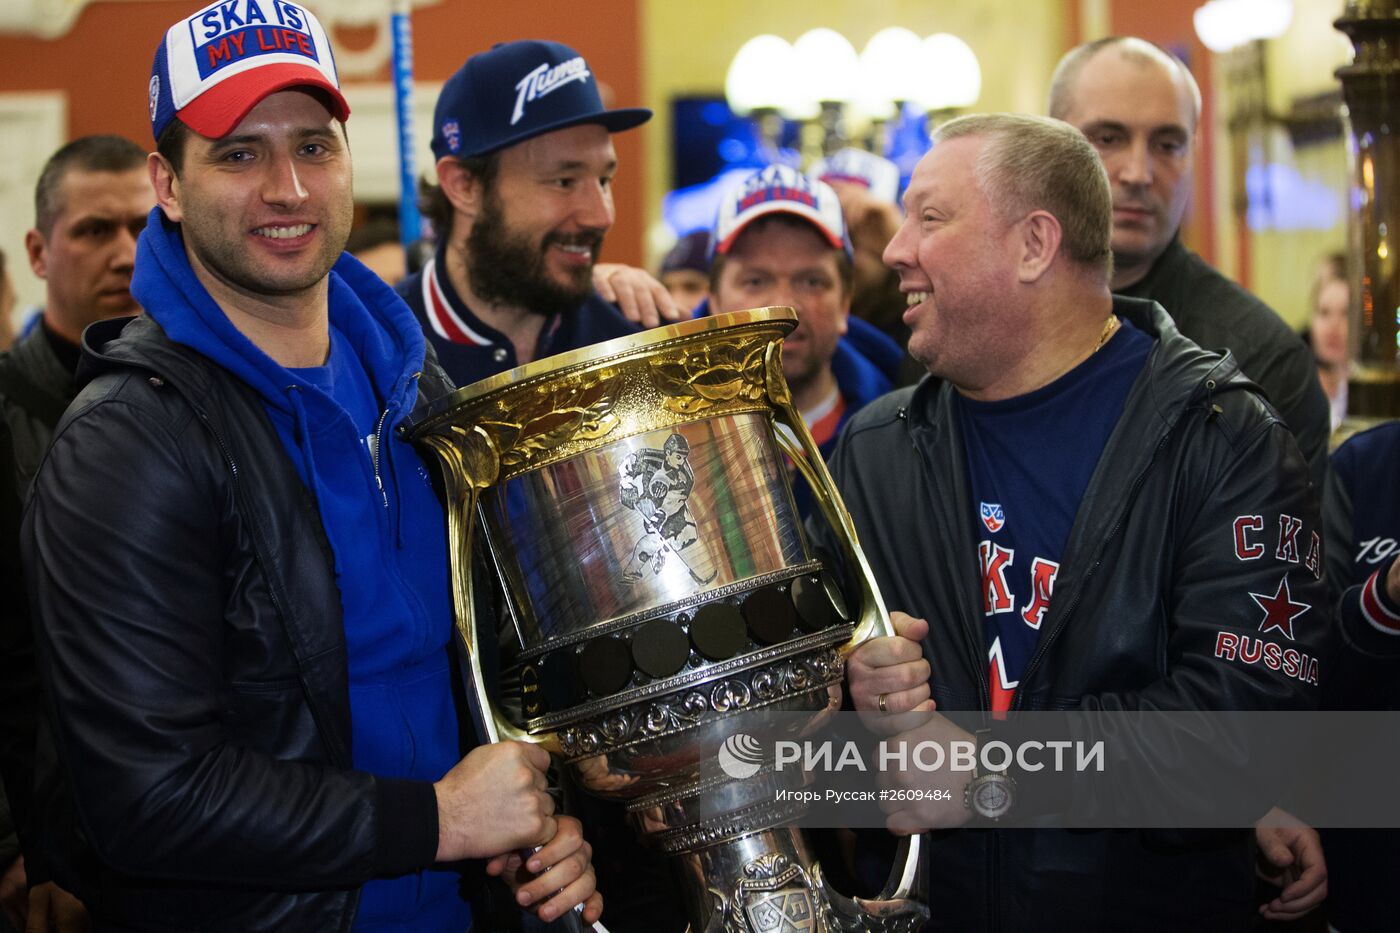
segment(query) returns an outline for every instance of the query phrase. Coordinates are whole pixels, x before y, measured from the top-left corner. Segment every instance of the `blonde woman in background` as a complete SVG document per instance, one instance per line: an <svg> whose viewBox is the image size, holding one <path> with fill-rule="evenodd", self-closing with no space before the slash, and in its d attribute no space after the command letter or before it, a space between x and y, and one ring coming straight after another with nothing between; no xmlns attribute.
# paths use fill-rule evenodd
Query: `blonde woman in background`
<svg viewBox="0 0 1400 933"><path fill-rule="evenodd" d="M1320 268L1312 290L1310 319L1306 338L1312 349L1316 360L1319 380L1331 407L1331 427L1335 431L1345 416L1347 405L1347 383L1350 358L1348 326L1349 322L1350 288L1345 255L1337 252L1328 256Z"/></svg>

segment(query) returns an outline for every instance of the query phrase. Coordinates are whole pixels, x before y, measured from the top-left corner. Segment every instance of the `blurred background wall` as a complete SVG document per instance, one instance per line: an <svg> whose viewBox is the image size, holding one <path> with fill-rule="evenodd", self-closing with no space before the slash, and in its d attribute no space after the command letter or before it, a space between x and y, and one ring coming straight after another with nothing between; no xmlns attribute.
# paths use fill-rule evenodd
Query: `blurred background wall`
<svg viewBox="0 0 1400 933"><path fill-rule="evenodd" d="M822 5L792 0L521 0L509 4L473 0L414 0L413 27L418 169L431 172L427 144L433 99L442 81L470 54L503 40L530 37L554 38L580 49L618 105L647 105L657 112L650 125L615 137L621 164L617 185L618 220L603 252L608 260L652 265L677 231L663 212L663 198L692 174L726 162L709 140L719 123L737 119L723 106L726 71L745 40L765 32L793 41L815 26L840 31L857 50L884 27L903 26L920 35L946 31L963 39L981 64L981 92L967 111L1043 111L1048 78L1060 54L1079 41L1109 34L1136 34L1156 41L1185 58L1203 88L1205 113L1192 211L1184 234L1189 245L1252 289L1296 325L1305 318L1308 289L1318 256L1344 245L1348 173L1334 69L1349 59L1349 44L1330 24L1342 11L1342 0L1293 0L1292 22L1279 38L1223 54L1209 52L1196 34L1191 17L1202 0L830 0ZM151 55L165 25L196 6L195 0L3 0L0 5L0 246L10 258L23 305L43 294L23 262L22 237L32 220L32 188L42 161L62 142L77 135L112 131L149 144L145 91ZM358 199L366 211L389 211L397 192L397 159L386 30L364 23L381 18L388 0L308 0L330 25L354 115L350 123ZM730 136L726 151L739 164L754 157Z"/></svg>

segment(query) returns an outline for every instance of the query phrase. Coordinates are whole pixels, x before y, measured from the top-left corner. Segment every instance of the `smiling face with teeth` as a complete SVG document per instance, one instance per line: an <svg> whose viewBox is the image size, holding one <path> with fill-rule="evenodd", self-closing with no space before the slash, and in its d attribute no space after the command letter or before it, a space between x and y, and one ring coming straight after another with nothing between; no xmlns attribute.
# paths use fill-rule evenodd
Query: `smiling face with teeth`
<svg viewBox="0 0 1400 933"><path fill-rule="evenodd" d="M991 381L1022 352L1017 337L1026 331L1009 304L1017 285L1017 245L1013 225L998 216L976 179L975 166L985 141L978 137L960 137L940 142L918 163L905 196L906 218L884 253L884 262L897 272L908 303L903 319L912 331L907 350L933 373L961 388L977 390Z"/></svg>
<svg viewBox="0 0 1400 933"><path fill-rule="evenodd" d="M501 151L496 175L487 184L475 183L468 203L472 214L464 245L467 273L473 294L489 304L513 307L543 315L572 311L593 292L592 271L605 236L615 220L612 185L618 162L608 129L600 125L584 124L535 137Z"/></svg>
<svg viewBox="0 0 1400 933"><path fill-rule="evenodd" d="M212 141L191 132L179 171L155 169L153 177L165 214L181 225L187 254L197 275L222 306L249 298L263 301L324 297L328 272L344 248L351 227L353 210L350 155L342 129L318 96L298 90L277 92L261 100L227 136Z"/></svg>

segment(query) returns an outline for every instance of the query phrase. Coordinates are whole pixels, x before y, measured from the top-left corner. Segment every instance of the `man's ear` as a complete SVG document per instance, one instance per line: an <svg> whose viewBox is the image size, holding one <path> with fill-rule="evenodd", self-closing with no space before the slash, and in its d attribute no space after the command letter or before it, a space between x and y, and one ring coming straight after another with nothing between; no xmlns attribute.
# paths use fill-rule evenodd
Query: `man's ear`
<svg viewBox="0 0 1400 933"><path fill-rule="evenodd" d="M1029 285L1040 279L1053 263L1062 242L1063 232L1059 221L1047 211L1038 210L1033 212L1020 222L1020 261L1018 265L1018 281Z"/></svg>
<svg viewBox="0 0 1400 933"><path fill-rule="evenodd" d="M478 177L470 171L458 159L448 156L437 160L436 167L439 184L444 194L454 209L472 220L479 213L484 194L484 189Z"/></svg>
<svg viewBox="0 0 1400 933"><path fill-rule="evenodd" d="M26 254L30 266L35 276L41 279L47 279L47 242L45 236L36 228L32 228L26 232L24 241Z"/></svg>
<svg viewBox="0 0 1400 933"><path fill-rule="evenodd" d="M180 202L179 181L171 163L157 151L148 155L148 174L159 205L169 220L175 223L183 222L183 213Z"/></svg>

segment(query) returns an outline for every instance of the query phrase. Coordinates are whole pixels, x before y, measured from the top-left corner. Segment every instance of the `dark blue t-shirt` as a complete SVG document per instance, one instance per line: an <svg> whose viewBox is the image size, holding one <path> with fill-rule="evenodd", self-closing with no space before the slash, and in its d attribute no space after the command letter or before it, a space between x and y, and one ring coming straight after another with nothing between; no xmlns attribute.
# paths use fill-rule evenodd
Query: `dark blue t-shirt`
<svg viewBox="0 0 1400 933"><path fill-rule="evenodd" d="M1108 343L1071 371L1050 384L1028 394L990 403L954 396L964 441L982 581L985 641L988 649L993 712L1009 709L1019 679L1034 650L1058 574L1061 557L1086 487L1123 409L1128 392L1143 367L1152 346L1152 338L1125 321Z"/></svg>

